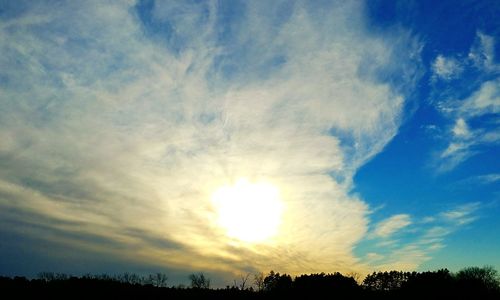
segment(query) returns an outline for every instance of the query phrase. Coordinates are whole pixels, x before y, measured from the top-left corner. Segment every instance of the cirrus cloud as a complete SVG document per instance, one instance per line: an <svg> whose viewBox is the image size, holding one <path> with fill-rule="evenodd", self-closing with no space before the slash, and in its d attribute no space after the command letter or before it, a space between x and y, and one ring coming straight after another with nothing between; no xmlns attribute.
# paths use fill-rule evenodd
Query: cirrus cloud
<svg viewBox="0 0 500 300"><path fill-rule="evenodd" d="M78 240L92 250L172 267L220 272L273 268L292 273L324 271L328 269L347 270L361 266L352 250L367 232L369 208L362 199L350 194L353 173L382 149L398 131L406 94L419 70L419 44L409 35L371 35L364 26L363 5L357 2L327 4L320 8L303 3L274 2L245 4L238 16L224 27L220 25L222 4L174 2L171 6L159 1L150 7L133 1L108 3L94 2L71 2L52 7L50 2L20 3L21 11L1 16L0 109L0 213L2 223L17 222L12 230L24 235L36 235L33 225L85 236L98 234L99 238ZM280 189L285 207L282 230L276 239L264 245L238 245L216 226L209 196L219 187L242 178L269 182ZM408 82L393 85L385 81L386 77L400 71L408 76ZM70 244L75 243L75 236L47 235L47 239ZM122 247L107 248L99 239L105 239ZM271 17L280 10L285 12L278 20ZM393 233L387 224L382 234Z"/></svg>

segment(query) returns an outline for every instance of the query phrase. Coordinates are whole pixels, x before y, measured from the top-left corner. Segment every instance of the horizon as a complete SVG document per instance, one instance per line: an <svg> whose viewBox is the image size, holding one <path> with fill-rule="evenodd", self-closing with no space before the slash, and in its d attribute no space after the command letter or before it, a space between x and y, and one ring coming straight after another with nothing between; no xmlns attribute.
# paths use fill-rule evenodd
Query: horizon
<svg viewBox="0 0 500 300"><path fill-rule="evenodd" d="M500 128L500 3L496 1L312 1L178 1L132 0L120 2L20 1L0 0L0 271L0 275L33 277L44 271L72 274L166 273L174 282L186 280L189 274L205 272L215 285L231 282L241 274L273 271L294 275L331 272L367 274L387 270L417 271L445 269L455 272L469 266L491 266L500 271L500 235L495 231L500 225Z"/></svg>

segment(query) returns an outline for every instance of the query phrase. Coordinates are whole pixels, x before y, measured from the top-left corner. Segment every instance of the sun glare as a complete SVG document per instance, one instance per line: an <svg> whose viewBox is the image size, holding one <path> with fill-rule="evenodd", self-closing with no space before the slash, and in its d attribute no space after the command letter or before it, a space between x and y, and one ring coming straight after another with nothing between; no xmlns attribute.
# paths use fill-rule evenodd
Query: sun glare
<svg viewBox="0 0 500 300"><path fill-rule="evenodd" d="M215 191L212 196L212 200L218 214L218 225L225 229L228 236L246 242L261 242L270 238L276 235L280 224L283 205L277 188L269 183L252 183L244 179L240 179L232 186L224 186Z"/></svg>

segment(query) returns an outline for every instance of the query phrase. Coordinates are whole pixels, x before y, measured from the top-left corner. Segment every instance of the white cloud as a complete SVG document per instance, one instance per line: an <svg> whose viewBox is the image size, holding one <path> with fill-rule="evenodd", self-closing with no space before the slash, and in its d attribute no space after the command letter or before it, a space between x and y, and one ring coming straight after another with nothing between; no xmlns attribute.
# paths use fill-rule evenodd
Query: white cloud
<svg viewBox="0 0 500 300"><path fill-rule="evenodd" d="M480 115L489 114L496 114L500 113L500 79L485 81L480 87L480 88L467 98L462 101L462 103L458 109L458 113L465 116L469 118Z"/></svg>
<svg viewBox="0 0 500 300"><path fill-rule="evenodd" d="M398 214L400 215L395 215L388 218L378 223L374 231L374 234L379 237L388 237L406 227L412 223L410 216L407 214Z"/></svg>
<svg viewBox="0 0 500 300"><path fill-rule="evenodd" d="M470 136L470 131L464 119L463 118L459 118L456 122L454 127L453 127L452 131L456 137L467 138Z"/></svg>
<svg viewBox="0 0 500 300"><path fill-rule="evenodd" d="M434 74L434 78L439 78L445 80L449 80L459 76L463 70L458 60L453 58L448 58L441 55L438 55L434 61L432 65L432 70Z"/></svg>
<svg viewBox="0 0 500 300"><path fill-rule="evenodd" d="M500 69L499 65L495 64L494 59L494 52L495 42L494 37L488 35L481 32L477 32L476 40L470 51L467 58L473 62L474 66L487 72L496 71Z"/></svg>
<svg viewBox="0 0 500 300"><path fill-rule="evenodd" d="M390 234L379 234L375 242L374 249L370 249L362 260L376 270L391 270L395 269L408 270L414 270L424 262L432 259L434 253L446 247L445 238L462 227L478 219L477 213L481 206L478 202L472 202L457 206L452 209L419 219L413 218L415 220L408 225L409 216L405 215L397 215L379 223L378 229L387 226L387 230L382 230L383 233L387 232ZM398 240L388 238L400 229L411 225L412 230L400 235ZM377 253L385 254L378 257ZM395 225L385 225L393 223ZM399 219L404 221L397 221Z"/></svg>
<svg viewBox="0 0 500 300"><path fill-rule="evenodd" d="M395 248L400 246L400 241L396 239L384 239L378 242L377 242L376 246L382 248Z"/></svg>
<svg viewBox="0 0 500 300"><path fill-rule="evenodd" d="M467 120L471 120L489 114L499 115L500 109L500 79L498 79L484 82L478 90L465 99L458 103L456 108L451 111L452 115L456 116L455 124L451 128L451 135L448 147L441 152L438 171L449 171L472 156L478 153L474 148L483 145L492 145L497 144L500 140L500 136L497 131L497 125L491 125L479 127L471 129L467 124Z"/></svg>
<svg viewBox="0 0 500 300"><path fill-rule="evenodd" d="M423 237L425 242L427 242L429 238L430 239L441 238L451 233L451 232L450 228L437 225L439 226L434 226L429 229L424 233Z"/></svg>
<svg viewBox="0 0 500 300"><path fill-rule="evenodd" d="M283 3L273 2L264 6L258 3L248 4L248 10L231 28L230 46L218 44L217 5L177 3L164 9L160 3L152 15L155 22L169 21L173 28L169 39L148 35L131 2L77 2L61 4L55 8L42 4L28 6L22 17L0 22L0 74L2 79L0 87L0 137L6 137L0 148L0 194L12 189L11 198L0 198L0 219L14 218L11 208L31 214L34 224L69 230L64 222L79 222L86 232L98 233L122 246L113 254L175 267L233 272L246 268L267 269L271 267L292 273L350 269L359 262L351 250L367 232L369 205L349 193L354 172L384 147L397 132L404 103L404 90L382 82L377 77L377 69L397 71L403 66L408 77L418 69L418 44L410 37L372 36L364 30L360 3L351 2L322 9L298 5L294 6L289 17L276 26L266 13L279 10ZM274 242L258 246L237 246L214 225L210 194L222 185L233 182L240 177L269 182L279 187L286 206L281 234ZM153 238L140 242L124 228L146 233ZM380 231L382 235L394 233L397 219ZM150 240L159 240L173 247L165 247ZM406 217L399 216L399 225L403 226ZM370 72L361 73L365 66L371 66ZM272 64L280 57L282 64ZM88 247L99 247L89 242Z"/></svg>
<svg viewBox="0 0 500 300"><path fill-rule="evenodd" d="M492 173L488 174L485 174L472 176L459 180L455 182L450 185L450 188L455 189L470 189L477 188L477 186L493 184L499 181L500 181L500 174L496 173Z"/></svg>
<svg viewBox="0 0 500 300"><path fill-rule="evenodd" d="M424 217L421 222L424 223L431 223L435 221L436 219L435 217L431 216L426 216L428 217Z"/></svg>
<svg viewBox="0 0 500 300"><path fill-rule="evenodd" d="M493 174L488 174L476 176L474 179L481 183L486 184L494 183L495 182L500 181L500 175L499 173L495 173Z"/></svg>
<svg viewBox="0 0 500 300"><path fill-rule="evenodd" d="M476 219L477 217L472 214L479 209L479 203L470 203L460 206L453 210L441 213L441 217L448 221L455 223L459 225L464 225L470 223Z"/></svg>
<svg viewBox="0 0 500 300"><path fill-rule="evenodd" d="M500 80L498 76L500 66L495 63L494 52L495 38L478 31L475 41L470 50L468 56L460 60L444 58L441 54L437 56L432 66L435 76L444 79L458 79L457 83L447 88L443 94L444 99L439 99L436 106L445 116L454 122L454 126L451 126L448 138L449 142L447 148L443 149L437 157L437 170L441 172L450 171L469 158L479 153L477 148L498 143L500 139L498 132L498 124L483 124L477 121L473 127L469 125L486 115L493 115L497 117L500 112ZM448 95L453 93L457 93L455 97ZM478 88L469 90L470 86ZM475 78L472 82L470 78Z"/></svg>
<svg viewBox="0 0 500 300"><path fill-rule="evenodd" d="M381 271L386 270L394 270L413 271L418 268L418 266L432 258L428 250L424 248L417 244L408 244L392 251L387 255L386 254L385 259L377 261L378 264L374 268Z"/></svg>
<svg viewBox="0 0 500 300"><path fill-rule="evenodd" d="M384 256L380 254L373 252L371 252L366 254L367 259L373 262L374 261L380 260L384 258Z"/></svg>
<svg viewBox="0 0 500 300"><path fill-rule="evenodd" d="M463 118L458 118L455 123L451 130L453 137L452 141L444 151L440 154L441 164L439 170L442 171L448 171L454 168L474 154L469 148L475 143L471 139L473 136L467 124Z"/></svg>

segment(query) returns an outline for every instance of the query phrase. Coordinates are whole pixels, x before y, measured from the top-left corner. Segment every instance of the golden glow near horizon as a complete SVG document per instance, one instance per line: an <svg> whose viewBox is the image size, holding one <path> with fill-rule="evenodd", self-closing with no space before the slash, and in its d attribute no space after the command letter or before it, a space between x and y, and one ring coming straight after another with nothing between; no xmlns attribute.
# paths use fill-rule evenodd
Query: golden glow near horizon
<svg viewBox="0 0 500 300"><path fill-rule="evenodd" d="M228 236L239 240L245 242L251 243L262 242L271 238L277 234L281 221L281 217L283 209L283 204L280 197L278 188L271 184L262 182L252 183L245 179L239 179L233 186L222 186L213 193L212 200L218 215L217 221L219 226L223 228Z"/></svg>

